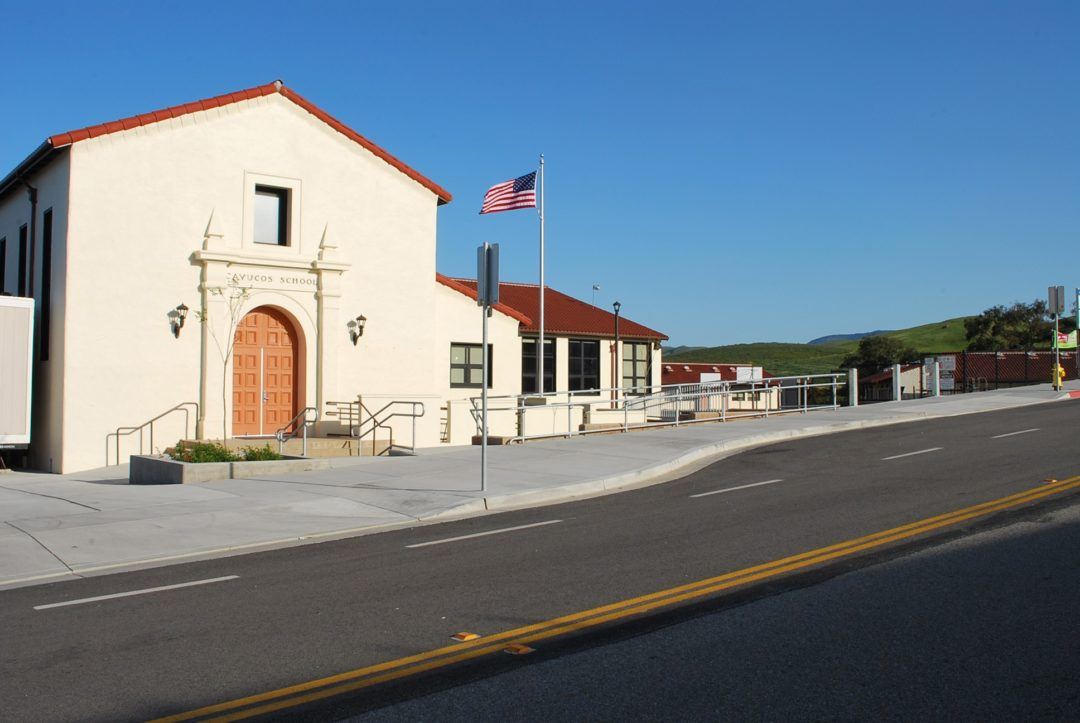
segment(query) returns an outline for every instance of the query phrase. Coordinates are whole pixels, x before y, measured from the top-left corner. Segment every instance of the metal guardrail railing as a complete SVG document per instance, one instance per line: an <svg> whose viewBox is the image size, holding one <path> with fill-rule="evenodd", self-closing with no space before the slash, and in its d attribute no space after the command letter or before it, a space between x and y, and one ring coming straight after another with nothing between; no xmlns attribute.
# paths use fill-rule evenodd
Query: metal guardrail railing
<svg viewBox="0 0 1080 723"><path fill-rule="evenodd" d="M549 392L542 394L488 396L489 429L492 415L514 414L516 434L509 441L523 441L536 438L569 437L585 434L700 423L838 408L840 400L840 386L847 386L846 374L821 374L769 378L744 382L722 381L629 388L620 387L578 391ZM470 410L479 434L481 423L480 397L472 397Z"/></svg>
<svg viewBox="0 0 1080 723"><path fill-rule="evenodd" d="M278 442L278 454L282 453L286 442L302 435L302 456L307 456L308 450L308 427L319 420L318 410L314 407L306 407L297 414L284 426L275 433L275 438ZM309 418L309 414L314 414L313 418Z"/></svg>
<svg viewBox="0 0 1080 723"><path fill-rule="evenodd" d="M191 419L190 412L193 407L195 415L195 421L199 419L200 408L198 402L183 402L165 411L140 425L119 427L114 432L107 434L105 439L106 449L106 458L105 467L110 465L110 438L115 438L115 464L120 464L120 438L139 432L139 454L144 454L144 430L149 430L149 447L152 453L154 449L154 424L164 418L176 412L183 412L185 417L184 426L184 436L188 438Z"/></svg>
<svg viewBox="0 0 1080 723"><path fill-rule="evenodd" d="M411 418L411 444L406 448L415 453L416 447L416 420L424 416L427 411L423 402L411 400L392 400L374 412L370 411L360 397L356 400L348 402L326 402L333 409L325 415L337 417L340 423L349 430L349 436L359 441L371 435L373 454L377 445L378 429L387 431L388 446L385 451L392 451L395 447L393 426L387 423L393 418ZM409 411L401 411L402 407L407 407Z"/></svg>

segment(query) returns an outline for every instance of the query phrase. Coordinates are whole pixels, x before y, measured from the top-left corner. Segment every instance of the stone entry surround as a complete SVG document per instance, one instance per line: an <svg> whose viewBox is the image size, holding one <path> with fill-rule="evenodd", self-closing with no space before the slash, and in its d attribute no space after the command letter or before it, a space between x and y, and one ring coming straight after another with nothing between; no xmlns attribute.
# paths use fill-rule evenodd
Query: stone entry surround
<svg viewBox="0 0 1080 723"><path fill-rule="evenodd" d="M197 431L198 438L220 437L220 420L207 426L206 419L214 417L223 382L220 338L236 318L247 320L251 311L268 306L279 325L289 324L294 329L295 391L293 400L287 405L292 412L278 425L276 420L286 412L275 408L272 421L265 413L261 432L253 430L257 419L238 418L236 410L231 411L231 425L241 424L241 430L230 429L230 434L273 434L306 405L322 409L326 400L334 398L338 383L338 363L334 354L327 354L327 335L344 328L340 313L342 275L351 268L351 264L336 260L337 246L329 239L329 230L325 227L315 259L302 260L294 248L280 254L276 248L265 254L228 248L211 215L202 249L192 254L192 262L202 266L200 289L202 313L207 322L202 324L202 356L199 391L204 417ZM236 403L232 375L227 396ZM242 316L230 307L239 304ZM240 399L240 405L255 400Z"/></svg>

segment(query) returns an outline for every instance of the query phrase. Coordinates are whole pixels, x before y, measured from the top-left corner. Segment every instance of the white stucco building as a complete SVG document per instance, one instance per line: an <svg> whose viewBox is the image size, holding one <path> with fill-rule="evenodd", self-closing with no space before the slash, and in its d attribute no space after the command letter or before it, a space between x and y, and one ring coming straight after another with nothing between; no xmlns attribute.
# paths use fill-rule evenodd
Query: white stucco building
<svg viewBox="0 0 1080 723"><path fill-rule="evenodd" d="M454 415L452 402L480 393L472 377L480 340L480 316L467 281L436 276L436 209L452 199L448 192L278 82L51 137L0 182L0 293L35 297L38 306L31 467L64 473L103 465L107 458L107 437L119 428L139 425L183 402L198 402L197 428L186 430L179 412L158 423L154 447L163 448L186 434L209 438L272 434L308 407L320 416L317 433L335 432L330 402L363 399L370 410L396 399L424 402L426 414L416 422L418 446L468 442L474 429ZM570 389L570 369L593 365L601 340L612 337L603 311L578 301L560 329L548 304L548 333L555 338L554 388ZM493 394L521 394L535 330L533 315L507 302L492 317ZM659 385L659 333L625 321L618 358L645 354L648 385ZM595 383L611 387L609 364L599 363ZM121 439L121 462L139 445L131 434ZM593 382L578 371L575 383Z"/></svg>

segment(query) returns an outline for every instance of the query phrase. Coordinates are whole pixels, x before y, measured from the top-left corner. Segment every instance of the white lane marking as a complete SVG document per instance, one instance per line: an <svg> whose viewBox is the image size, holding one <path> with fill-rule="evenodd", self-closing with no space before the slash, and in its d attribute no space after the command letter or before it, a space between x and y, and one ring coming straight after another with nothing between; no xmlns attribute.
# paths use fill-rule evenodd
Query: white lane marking
<svg viewBox="0 0 1080 723"><path fill-rule="evenodd" d="M1027 429L993 436L992 439L996 439L1008 437L1027 433L1039 431L1041 430L1038 428L1030 428L1032 429Z"/></svg>
<svg viewBox="0 0 1080 723"><path fill-rule="evenodd" d="M92 597L35 606L33 610L43 610L106 600L190 587L237 579L238 575L231 575L221 577L137 590Z"/></svg>
<svg viewBox="0 0 1080 723"><path fill-rule="evenodd" d="M892 460L911 456L918 455L941 450L944 448L940 447L935 447L916 451L882 458L882 461Z"/></svg>
<svg viewBox="0 0 1080 723"><path fill-rule="evenodd" d="M774 479L765 481L747 484L739 486L690 495L691 498L696 498L729 492L782 482L782 479Z"/></svg>
<svg viewBox="0 0 1080 723"><path fill-rule="evenodd" d="M562 520L549 520L541 522L493 530L461 536L408 545L404 546L409 549L454 542L474 538L515 531L554 524L562 522Z"/></svg>

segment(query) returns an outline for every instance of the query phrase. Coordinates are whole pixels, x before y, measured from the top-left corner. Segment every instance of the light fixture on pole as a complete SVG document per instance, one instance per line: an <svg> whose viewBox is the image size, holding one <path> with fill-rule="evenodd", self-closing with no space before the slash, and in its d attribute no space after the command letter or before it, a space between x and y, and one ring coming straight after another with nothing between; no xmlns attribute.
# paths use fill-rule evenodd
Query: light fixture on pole
<svg viewBox="0 0 1080 723"><path fill-rule="evenodd" d="M347 324L351 340L354 346L356 346L360 337L362 337L365 329L367 318L363 315L359 315L354 319L350 320Z"/></svg>
<svg viewBox="0 0 1080 723"><path fill-rule="evenodd" d="M611 347L611 364L612 408L616 408L616 401L618 397L618 390L619 384L617 383L618 369L619 329L619 316L622 304L617 300L613 303L614 317L614 331L615 337Z"/></svg>
<svg viewBox="0 0 1080 723"><path fill-rule="evenodd" d="M181 303L171 310L168 315L172 331L174 338L178 338L181 330L184 326L189 309L185 304Z"/></svg>

